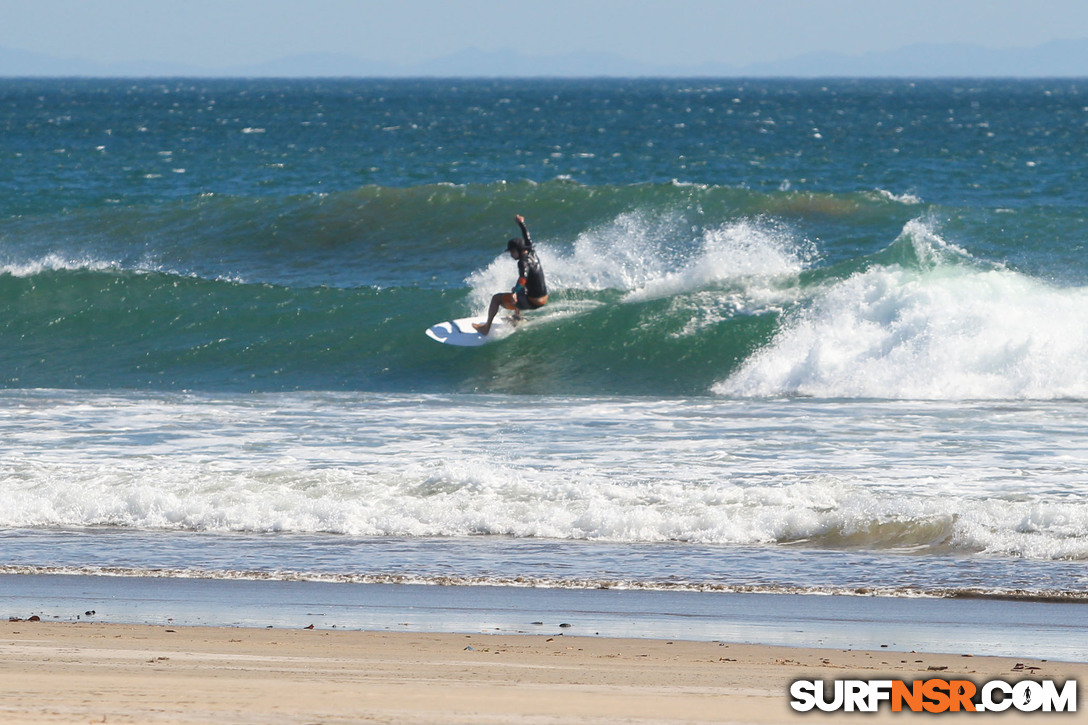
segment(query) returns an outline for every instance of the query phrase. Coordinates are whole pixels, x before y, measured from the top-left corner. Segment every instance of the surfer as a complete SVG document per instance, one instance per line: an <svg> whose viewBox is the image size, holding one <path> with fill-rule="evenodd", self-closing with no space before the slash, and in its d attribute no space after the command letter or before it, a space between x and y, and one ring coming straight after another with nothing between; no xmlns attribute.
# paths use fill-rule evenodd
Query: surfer
<svg viewBox="0 0 1088 725"><path fill-rule="evenodd" d="M515 312L515 319L519 319L521 310L537 309L547 304L548 294L542 267L536 254L523 216L516 214L515 219L521 230L522 239L509 239L507 246L507 250L511 257L517 260L519 277L517 282L510 293L497 293L492 297L486 323L473 323L474 328L484 336L489 334L493 320L501 307Z"/></svg>

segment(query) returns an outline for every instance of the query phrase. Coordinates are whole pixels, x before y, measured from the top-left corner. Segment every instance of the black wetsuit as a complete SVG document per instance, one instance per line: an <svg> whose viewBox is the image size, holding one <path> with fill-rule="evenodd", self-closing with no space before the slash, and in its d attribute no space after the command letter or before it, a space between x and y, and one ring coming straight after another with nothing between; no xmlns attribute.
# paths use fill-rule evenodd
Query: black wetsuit
<svg viewBox="0 0 1088 725"><path fill-rule="evenodd" d="M535 251L527 227L523 222L519 222L526 251L518 260L519 281L514 290L518 309L534 309L539 306L534 304L530 300L545 297L548 293L543 270Z"/></svg>

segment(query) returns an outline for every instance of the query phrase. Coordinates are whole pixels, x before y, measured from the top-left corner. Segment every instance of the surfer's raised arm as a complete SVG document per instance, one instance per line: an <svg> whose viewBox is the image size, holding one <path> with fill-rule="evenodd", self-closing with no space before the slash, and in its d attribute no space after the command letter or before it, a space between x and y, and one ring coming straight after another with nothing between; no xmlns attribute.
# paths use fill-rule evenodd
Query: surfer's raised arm
<svg viewBox="0 0 1088 725"><path fill-rule="evenodd" d="M520 215L515 215L515 220L519 227L526 247L528 249L532 249L533 244L523 216L519 214Z"/></svg>

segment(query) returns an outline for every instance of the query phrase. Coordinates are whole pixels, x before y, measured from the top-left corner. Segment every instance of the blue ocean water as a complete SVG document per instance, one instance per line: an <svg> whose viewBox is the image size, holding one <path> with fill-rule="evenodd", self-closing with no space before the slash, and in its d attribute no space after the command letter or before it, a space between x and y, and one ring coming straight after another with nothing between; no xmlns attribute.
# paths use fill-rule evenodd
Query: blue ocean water
<svg viewBox="0 0 1088 725"><path fill-rule="evenodd" d="M214 81L0 80L0 516L0 573L279 579L360 582L1030 598L1088 599L1088 364L1087 212L1088 102L1083 81L709 81L705 80ZM525 215L547 274L552 299L506 340L471 351L439 345L422 335L429 324L482 311L492 293L510 288L517 270L504 252L517 213Z"/></svg>

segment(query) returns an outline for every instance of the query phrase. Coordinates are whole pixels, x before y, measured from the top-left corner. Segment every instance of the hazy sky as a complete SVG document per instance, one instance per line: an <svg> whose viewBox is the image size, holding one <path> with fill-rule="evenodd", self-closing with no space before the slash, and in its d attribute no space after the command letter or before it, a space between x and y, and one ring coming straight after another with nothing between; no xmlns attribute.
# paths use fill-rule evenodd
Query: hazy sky
<svg viewBox="0 0 1088 725"><path fill-rule="evenodd" d="M66 58L79 58L101 63L160 61L210 68L258 63L295 55L319 52L345 53L364 59L404 64L442 57L464 49L497 50L515 48L527 55L557 55L596 50L652 64L689 65L710 61L739 66L794 57L813 50L853 54L897 48L919 42L963 42L994 48L1034 46L1055 39L1078 39L1088 36L1088 2L1081 0L369 0L0 0L0 46Z"/></svg>

